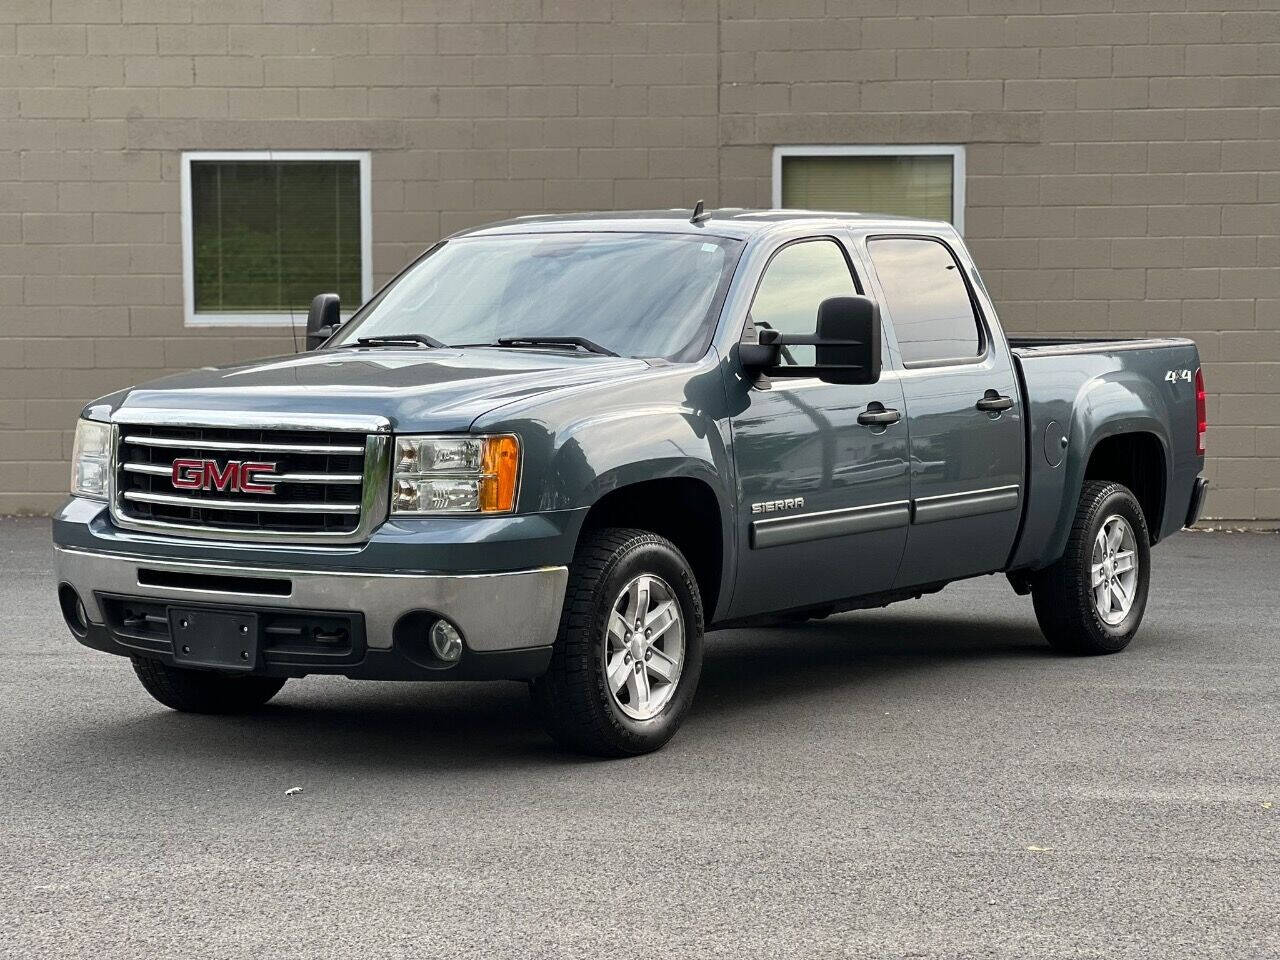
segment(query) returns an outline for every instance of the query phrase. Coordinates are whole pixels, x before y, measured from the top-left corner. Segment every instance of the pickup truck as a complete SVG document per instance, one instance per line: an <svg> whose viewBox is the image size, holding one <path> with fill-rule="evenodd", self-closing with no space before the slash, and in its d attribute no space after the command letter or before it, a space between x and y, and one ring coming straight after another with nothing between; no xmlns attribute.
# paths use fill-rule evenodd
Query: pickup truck
<svg viewBox="0 0 1280 960"><path fill-rule="evenodd" d="M1003 572L1017 594L1030 594L1044 637L1063 653L1101 655L1125 648L1145 614L1153 545L1197 520L1204 496L1205 393L1195 344L1187 339L1025 340L1008 337L963 241L950 224L911 219L795 211L706 210L535 216L464 231L432 246L342 324L335 294L315 297L305 353L171 376L88 403L76 428L71 498L53 518L60 610L82 645L129 658L145 690L174 710L226 713L260 708L292 677L328 673L369 680L525 680L546 730L567 749L605 756L635 755L662 747L691 709L708 629L818 617L915 598L963 578Z"/></svg>

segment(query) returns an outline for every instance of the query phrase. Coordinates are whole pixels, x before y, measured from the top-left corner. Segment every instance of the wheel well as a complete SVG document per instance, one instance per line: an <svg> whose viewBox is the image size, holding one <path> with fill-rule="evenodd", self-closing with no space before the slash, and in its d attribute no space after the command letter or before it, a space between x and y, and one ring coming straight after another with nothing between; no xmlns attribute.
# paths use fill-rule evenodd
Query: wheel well
<svg viewBox="0 0 1280 960"><path fill-rule="evenodd" d="M1092 452L1083 481L1101 480L1122 483L1132 491L1142 508L1152 544L1159 539L1164 506L1166 474L1163 449L1158 438L1149 432L1112 435L1099 442Z"/></svg>
<svg viewBox="0 0 1280 960"><path fill-rule="evenodd" d="M703 481L691 478L667 478L640 482L613 490L601 497L591 508L584 522L583 530L607 527L634 527L648 530L666 538L677 546L692 566L703 601L704 615L709 622L715 612L723 564L723 544L719 504L710 486Z"/></svg>

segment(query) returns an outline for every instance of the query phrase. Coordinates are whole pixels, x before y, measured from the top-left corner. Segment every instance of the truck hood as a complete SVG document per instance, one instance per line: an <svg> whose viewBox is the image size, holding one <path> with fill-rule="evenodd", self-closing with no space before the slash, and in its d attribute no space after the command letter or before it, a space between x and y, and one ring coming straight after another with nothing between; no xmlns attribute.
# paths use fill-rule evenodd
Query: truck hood
<svg viewBox="0 0 1280 960"><path fill-rule="evenodd" d="M552 351L491 348L405 349L380 347L330 350L268 359L237 366L200 369L163 378L98 401L111 409L158 409L268 413L362 414L386 417L397 431L466 431L477 417L501 405L553 390L615 380L647 371L650 365L644 360Z"/></svg>

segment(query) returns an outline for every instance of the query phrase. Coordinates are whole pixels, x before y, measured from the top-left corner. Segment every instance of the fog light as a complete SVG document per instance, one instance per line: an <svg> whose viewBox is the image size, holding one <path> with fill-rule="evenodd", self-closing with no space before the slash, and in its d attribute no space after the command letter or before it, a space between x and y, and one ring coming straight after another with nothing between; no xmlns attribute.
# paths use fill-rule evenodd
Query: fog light
<svg viewBox="0 0 1280 960"><path fill-rule="evenodd" d="M75 636L83 638L88 635L89 621L86 608L81 598L70 584L64 583L59 586L58 597L61 610L68 627Z"/></svg>
<svg viewBox="0 0 1280 960"><path fill-rule="evenodd" d="M433 653L442 661L450 663L455 662L459 659L462 651L462 637L454 625L444 619L440 619L432 626L429 637Z"/></svg>

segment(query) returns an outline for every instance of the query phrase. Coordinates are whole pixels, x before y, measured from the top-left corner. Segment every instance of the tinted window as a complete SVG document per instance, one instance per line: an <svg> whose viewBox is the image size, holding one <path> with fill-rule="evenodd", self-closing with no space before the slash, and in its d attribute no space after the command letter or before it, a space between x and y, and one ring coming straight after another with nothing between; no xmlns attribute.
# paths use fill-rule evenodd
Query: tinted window
<svg viewBox="0 0 1280 960"><path fill-rule="evenodd" d="M980 352L981 342L971 301L959 266L945 245L931 240L894 238L869 241L868 248L884 291L885 305L890 313L904 363L973 357Z"/></svg>
<svg viewBox="0 0 1280 960"><path fill-rule="evenodd" d="M781 249L770 262L758 289L750 313L751 322L756 326L787 333L811 335L815 333L819 305L828 297L853 296L857 293L844 253L834 241L816 240L792 244ZM812 365L814 348L810 346L791 346L784 351L784 363Z"/></svg>

